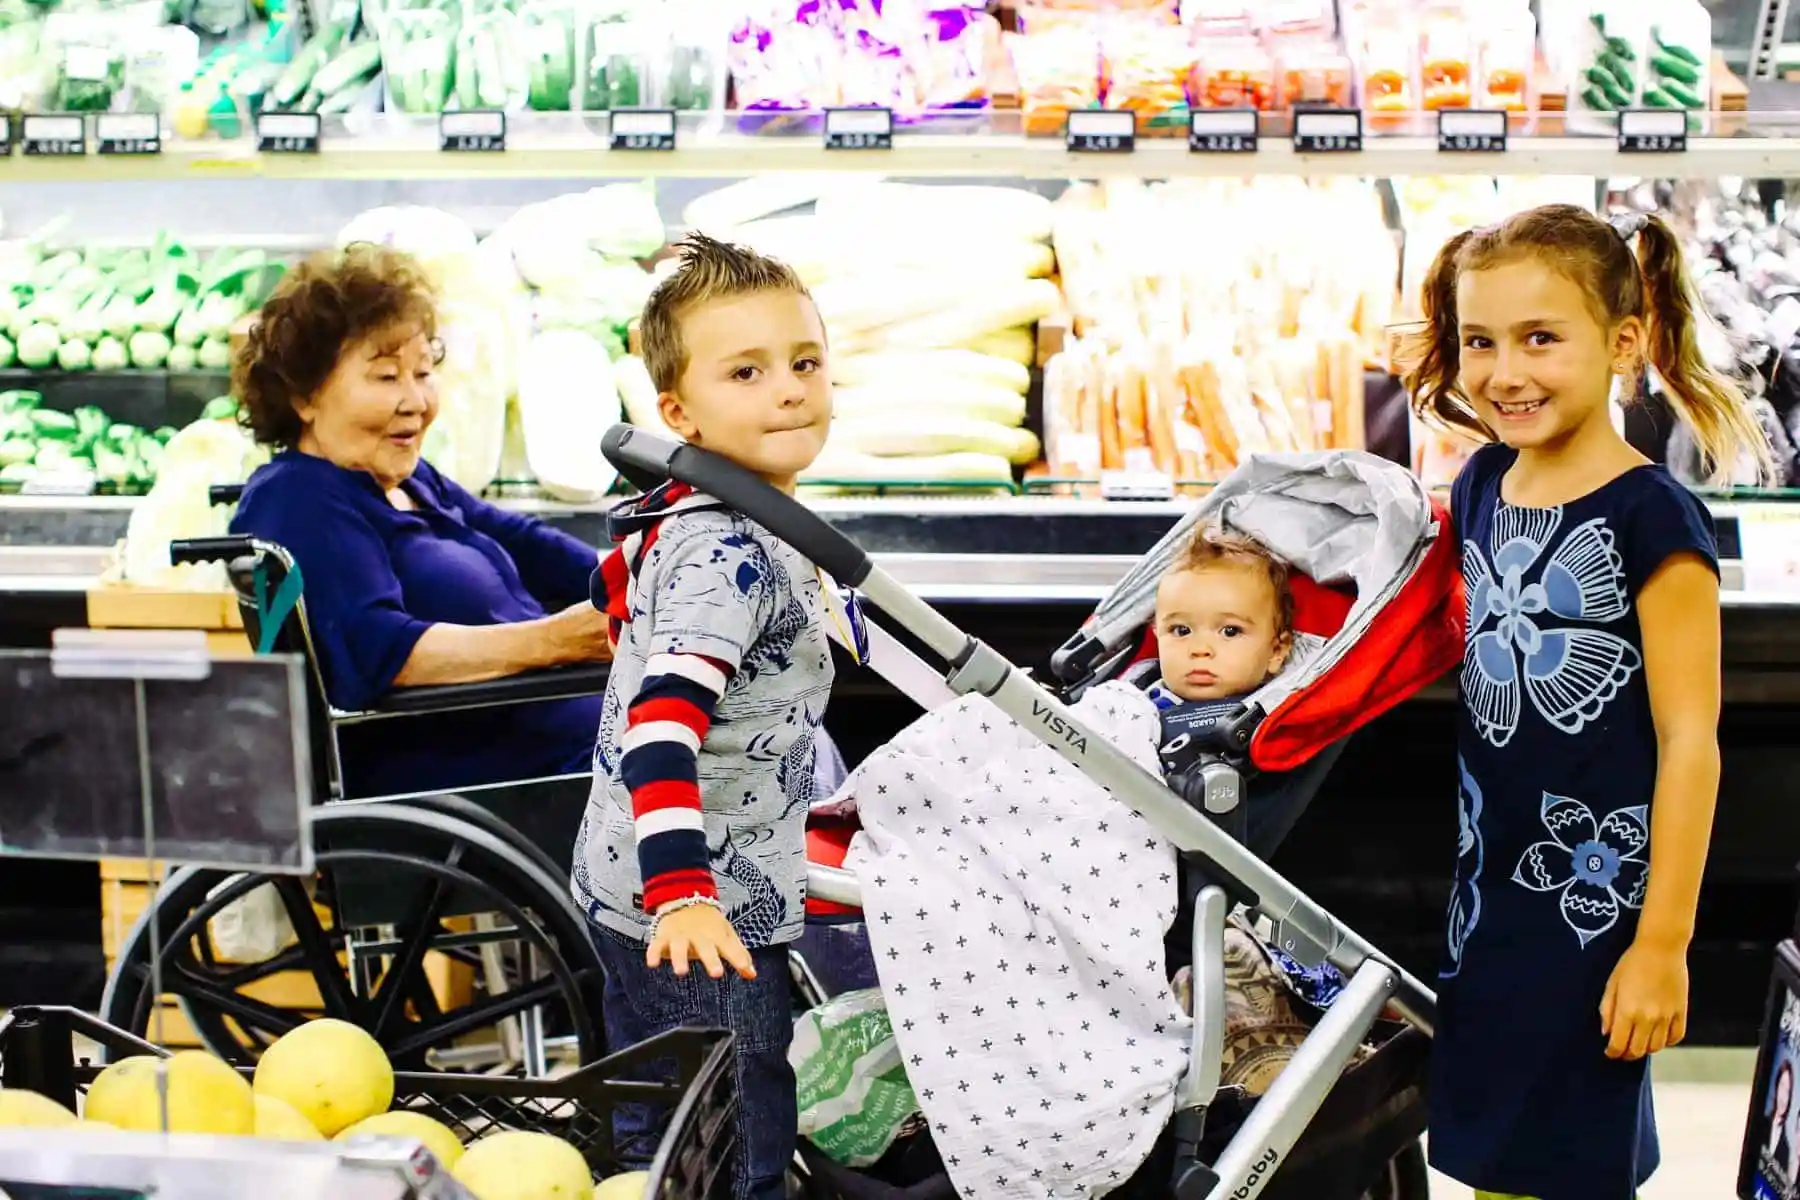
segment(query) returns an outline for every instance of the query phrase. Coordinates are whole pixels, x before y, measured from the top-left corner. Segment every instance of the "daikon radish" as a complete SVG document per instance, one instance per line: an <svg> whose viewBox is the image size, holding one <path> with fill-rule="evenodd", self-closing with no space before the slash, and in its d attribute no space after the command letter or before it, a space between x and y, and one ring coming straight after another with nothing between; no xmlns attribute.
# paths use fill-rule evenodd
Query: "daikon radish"
<svg viewBox="0 0 1800 1200"><path fill-rule="evenodd" d="M829 443L840 450L885 457L928 455L973 452L996 455L1017 466L1035 462L1041 448L1038 438L1028 430L962 416L935 415L927 422L902 413L834 420Z"/></svg>
<svg viewBox="0 0 1800 1200"><path fill-rule="evenodd" d="M835 386L856 386L902 380L952 377L1006 389L1023 395L1029 390L1030 372L1024 365L1011 359L967 349L947 348L928 350L903 350L831 356L828 371Z"/></svg>
<svg viewBox="0 0 1800 1200"><path fill-rule="evenodd" d="M1036 340L1032 329L1023 325L976 335L955 345L978 353L1015 362L1028 368L1036 359Z"/></svg>
<svg viewBox="0 0 1800 1200"><path fill-rule="evenodd" d="M889 381L853 387L834 387L834 414L843 420L865 416L910 415L927 424L940 414L961 415L1006 425L1021 425L1026 415L1026 397L1017 392L947 375L910 374L892 377Z"/></svg>
<svg viewBox="0 0 1800 1200"><path fill-rule="evenodd" d="M601 436L620 416L620 397L606 349L587 333L561 328L536 334L522 357L517 386L518 403L529 467L540 485L554 499L572 503L587 503L600 499L618 476L601 452ZM590 394L571 404L571 388L598 389L599 399Z"/></svg>
<svg viewBox="0 0 1800 1200"><path fill-rule="evenodd" d="M969 280L942 271L901 273L830 280L812 288L812 295L833 344L856 345L866 343L870 334L914 320L928 321L969 298ZM991 328L1019 322L998 320Z"/></svg>
<svg viewBox="0 0 1800 1200"><path fill-rule="evenodd" d="M824 171L806 171L793 173L758 173L697 197L683 208L682 219L687 226L718 237L728 237L735 228L757 219L815 202L851 177Z"/></svg>
<svg viewBox="0 0 1800 1200"><path fill-rule="evenodd" d="M1048 280L1030 279L981 287L971 297L967 281L960 281L961 303L912 320L881 327L877 334L860 336L861 346L884 345L888 347L951 348L969 346L973 339L998 330L1035 323L1054 312L1062 295L1056 285Z"/></svg>

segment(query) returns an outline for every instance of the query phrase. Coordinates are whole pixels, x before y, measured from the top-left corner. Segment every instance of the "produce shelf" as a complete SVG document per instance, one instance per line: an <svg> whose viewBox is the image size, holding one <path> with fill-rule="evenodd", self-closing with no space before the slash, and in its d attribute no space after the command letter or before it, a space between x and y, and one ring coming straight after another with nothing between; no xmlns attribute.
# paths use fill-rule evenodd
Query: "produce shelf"
<svg viewBox="0 0 1800 1200"><path fill-rule="evenodd" d="M1515 130L1504 153L1442 152L1424 117L1398 124L1412 131L1394 136L1366 128L1361 151L1299 154L1282 128L1265 128L1255 153L1195 153L1183 138L1139 137L1132 152L1071 152L1058 137L1029 137L1006 131L1001 119L974 121L970 132L895 131L891 150L827 150L818 130L757 135L725 130L717 117L680 130L673 151L611 150L604 119L589 115L509 113L506 151L482 153L442 150L437 120L384 114L326 122L317 153L260 153L253 138L185 140L167 137L157 155L13 155L4 167L7 183L269 179L448 180L474 178L569 179L637 176L746 177L770 172L845 171L912 177L1074 178L1283 175L1326 176L1575 174L1674 177L1775 177L1800 174L1800 130L1791 114L1717 114L1702 119L1702 130L1734 130L1730 137L1702 131L1688 138L1685 152L1623 153L1605 124L1572 136L1559 118L1555 137Z"/></svg>

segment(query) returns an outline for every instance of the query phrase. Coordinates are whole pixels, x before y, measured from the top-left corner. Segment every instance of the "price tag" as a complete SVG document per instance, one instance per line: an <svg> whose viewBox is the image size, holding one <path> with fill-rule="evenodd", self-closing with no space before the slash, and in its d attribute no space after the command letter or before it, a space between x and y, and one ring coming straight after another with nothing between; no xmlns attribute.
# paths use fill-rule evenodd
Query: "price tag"
<svg viewBox="0 0 1800 1200"><path fill-rule="evenodd" d="M1687 113L1683 110L1651 109L1620 110L1617 120L1617 145L1620 153L1682 153L1687 149Z"/></svg>
<svg viewBox="0 0 1800 1200"><path fill-rule="evenodd" d="M1074 152L1131 153L1135 146L1136 118L1133 112L1122 110L1089 109L1071 111L1068 115L1066 129L1066 149Z"/></svg>
<svg viewBox="0 0 1800 1200"><path fill-rule="evenodd" d="M21 495L48 496L85 496L94 492L95 476L91 472L73 468L48 468L41 470L30 479L22 482L20 489Z"/></svg>
<svg viewBox="0 0 1800 1200"><path fill-rule="evenodd" d="M1250 108L1197 109L1190 113L1189 150L1198 153L1255 153L1258 147L1259 118L1257 110Z"/></svg>
<svg viewBox="0 0 1800 1200"><path fill-rule="evenodd" d="M1316 110L1299 110L1294 113L1292 140L1294 150L1299 153L1329 153L1360 152L1362 148L1362 115L1360 110L1320 109Z"/></svg>
<svg viewBox="0 0 1800 1200"><path fill-rule="evenodd" d="M1800 513L1782 505L1752 505L1737 510L1745 592L1767 595L1800 595Z"/></svg>
<svg viewBox="0 0 1800 1200"><path fill-rule="evenodd" d="M850 150L891 149L893 136L893 113L888 108L832 108L825 111L825 148L829 150Z"/></svg>
<svg viewBox="0 0 1800 1200"><path fill-rule="evenodd" d="M95 133L98 152L103 155L157 155L161 150L159 115L152 113L133 113L129 114L98 114L95 119Z"/></svg>
<svg viewBox="0 0 1800 1200"><path fill-rule="evenodd" d="M1100 480L1102 498L1116 500L1155 501L1172 499L1174 492L1174 480L1167 474L1156 471L1115 470L1102 472Z"/></svg>
<svg viewBox="0 0 1800 1200"><path fill-rule="evenodd" d="M506 137L506 119L503 111L478 111L448 112L440 114L440 149L447 152L504 152Z"/></svg>
<svg viewBox="0 0 1800 1200"><path fill-rule="evenodd" d="M64 156L81 156L86 154L85 121L80 115L25 115L21 122L21 137L24 153L31 155Z"/></svg>
<svg viewBox="0 0 1800 1200"><path fill-rule="evenodd" d="M673 151L676 147L676 116L672 109L619 109L612 113L610 125L611 149L630 151Z"/></svg>
<svg viewBox="0 0 1800 1200"><path fill-rule="evenodd" d="M1438 112L1438 149L1442 152L1498 153L1506 151L1508 134L1508 114L1501 110L1445 109Z"/></svg>
<svg viewBox="0 0 1800 1200"><path fill-rule="evenodd" d="M257 117L256 126L258 150L263 153L286 153L307 154L318 153L320 149L321 119L317 113L262 114Z"/></svg>

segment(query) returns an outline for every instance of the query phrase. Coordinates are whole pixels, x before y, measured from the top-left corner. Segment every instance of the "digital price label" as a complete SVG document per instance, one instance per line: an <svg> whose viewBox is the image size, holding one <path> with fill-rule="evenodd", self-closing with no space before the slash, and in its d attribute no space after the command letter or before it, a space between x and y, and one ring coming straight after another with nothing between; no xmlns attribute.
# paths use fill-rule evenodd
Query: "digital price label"
<svg viewBox="0 0 1800 1200"><path fill-rule="evenodd" d="M673 151L676 147L676 115L672 109L620 109L613 112L610 121L610 145L613 150L632 151Z"/></svg>
<svg viewBox="0 0 1800 1200"><path fill-rule="evenodd" d="M503 111L480 111L447 112L440 115L440 149L447 152L472 152L479 153L502 152L506 149L506 119Z"/></svg>
<svg viewBox="0 0 1800 1200"><path fill-rule="evenodd" d="M1623 153L1678 153L1686 151L1688 126L1686 110L1652 109L1622 109L1617 116L1618 150Z"/></svg>
<svg viewBox="0 0 1800 1200"><path fill-rule="evenodd" d="M98 114L95 118L95 135L98 152L103 155L155 155L161 153L160 118L156 113L120 113L116 114Z"/></svg>
<svg viewBox="0 0 1800 1200"><path fill-rule="evenodd" d="M1255 153L1258 147L1259 115L1254 108L1196 109L1190 113L1189 150L1198 153Z"/></svg>
<svg viewBox="0 0 1800 1200"><path fill-rule="evenodd" d="M825 111L824 147L829 150L886 150L892 148L894 126L892 110L885 108L832 108Z"/></svg>
<svg viewBox="0 0 1800 1200"><path fill-rule="evenodd" d="M1499 153L1507 150L1508 114L1501 110L1444 109L1438 112L1438 149L1443 152L1460 153Z"/></svg>
<svg viewBox="0 0 1800 1200"><path fill-rule="evenodd" d="M61 114L24 115L21 121L20 136L24 152L29 155L60 156L81 156L86 154L85 125L84 118L79 115Z"/></svg>
<svg viewBox="0 0 1800 1200"><path fill-rule="evenodd" d="M1296 110L1293 115L1292 143L1297 153L1335 153L1360 152L1362 148L1362 115L1360 110L1348 109Z"/></svg>
<svg viewBox="0 0 1800 1200"><path fill-rule="evenodd" d="M1069 111L1066 128L1066 147L1069 151L1097 153L1130 153L1135 149L1136 119L1134 112L1123 110L1090 109Z"/></svg>
<svg viewBox="0 0 1800 1200"><path fill-rule="evenodd" d="M286 153L303 154L318 153L320 149L322 120L317 113L291 113L287 114L262 114L257 117L256 126L258 151L264 153Z"/></svg>

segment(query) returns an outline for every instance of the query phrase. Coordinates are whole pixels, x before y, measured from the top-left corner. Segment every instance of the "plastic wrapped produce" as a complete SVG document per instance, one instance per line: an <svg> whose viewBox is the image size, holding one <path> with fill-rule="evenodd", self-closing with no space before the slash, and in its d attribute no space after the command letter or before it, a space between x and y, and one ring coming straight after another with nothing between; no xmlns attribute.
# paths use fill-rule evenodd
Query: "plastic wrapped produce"
<svg viewBox="0 0 1800 1200"><path fill-rule="evenodd" d="M1427 110L1471 108L1474 50L1471 32L1461 13L1438 8L1427 16L1422 29L1420 60L1420 95L1422 107Z"/></svg>
<svg viewBox="0 0 1800 1200"><path fill-rule="evenodd" d="M725 50L729 30L727 21L718 6L696 3L691 6L683 5L678 14L665 8L667 54L652 66L655 72L651 90L652 105L690 112L719 111L725 109L728 78Z"/></svg>
<svg viewBox="0 0 1800 1200"><path fill-rule="evenodd" d="M1257 29L1252 7L1246 0L1184 0L1180 7L1180 19L1191 31L1195 38L1253 36Z"/></svg>
<svg viewBox="0 0 1800 1200"><path fill-rule="evenodd" d="M534 75L527 48L524 22L508 8L496 6L465 19L457 35L454 74L455 93L459 109L512 111L524 109L531 98Z"/></svg>
<svg viewBox="0 0 1800 1200"><path fill-rule="evenodd" d="M1195 61L1193 48L1179 32L1151 22L1120 20L1107 24L1102 32L1103 70L1105 81L1105 107L1135 112L1140 132L1186 132L1187 83Z"/></svg>
<svg viewBox="0 0 1800 1200"><path fill-rule="evenodd" d="M1333 38L1337 31L1331 0L1265 0L1256 6L1261 32L1265 37L1273 39L1297 39L1309 41Z"/></svg>
<svg viewBox="0 0 1800 1200"><path fill-rule="evenodd" d="M568 0L540 0L519 7L517 33L529 76L529 107L537 111L566 111L571 107L575 84L576 9Z"/></svg>
<svg viewBox="0 0 1800 1200"><path fill-rule="evenodd" d="M1528 8L1521 7L1505 12L1485 15L1480 35L1480 70L1479 107L1523 112L1529 107L1528 84L1535 56L1537 26Z"/></svg>
<svg viewBox="0 0 1800 1200"><path fill-rule="evenodd" d="M595 19L589 23L585 32L580 77L583 110L605 111L644 106L647 100L646 83L656 51L662 49L656 28L645 21L623 16L612 19Z"/></svg>
<svg viewBox="0 0 1800 1200"><path fill-rule="evenodd" d="M814 0L779 2L752 6L733 28L728 43L727 60L736 89L739 108L753 112L801 112L838 103L836 43L825 23L824 9Z"/></svg>
<svg viewBox="0 0 1800 1200"><path fill-rule="evenodd" d="M1092 30L1079 26L1068 26L1013 39L1013 62L1019 81L1025 132L1036 135L1061 134L1070 110L1097 106L1100 96L1100 49Z"/></svg>
<svg viewBox="0 0 1800 1200"><path fill-rule="evenodd" d="M1352 73L1349 59L1330 44L1300 45L1282 47L1277 56L1280 107L1288 108L1304 104L1350 107L1352 103Z"/></svg>
<svg viewBox="0 0 1800 1200"><path fill-rule="evenodd" d="M408 113L437 113L443 109L452 92L458 28L455 14L436 8L389 10L384 20L380 42L382 63L392 106Z"/></svg>
<svg viewBox="0 0 1800 1200"><path fill-rule="evenodd" d="M1417 111L1419 107L1415 76L1414 44L1404 28L1396 26L1371 28L1363 54L1361 78L1364 108L1374 114L1401 114Z"/></svg>
<svg viewBox="0 0 1800 1200"><path fill-rule="evenodd" d="M1197 45L1190 89L1191 102L1198 107L1251 107L1264 110L1274 108L1276 101L1275 76L1273 60L1266 49L1251 38L1206 40Z"/></svg>
<svg viewBox="0 0 1800 1200"><path fill-rule="evenodd" d="M993 27L992 19L979 11L961 6L934 8L925 14L925 46L921 72L925 107L929 110L986 106L990 97L986 72L986 54Z"/></svg>

